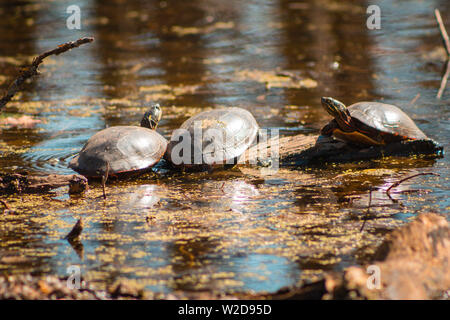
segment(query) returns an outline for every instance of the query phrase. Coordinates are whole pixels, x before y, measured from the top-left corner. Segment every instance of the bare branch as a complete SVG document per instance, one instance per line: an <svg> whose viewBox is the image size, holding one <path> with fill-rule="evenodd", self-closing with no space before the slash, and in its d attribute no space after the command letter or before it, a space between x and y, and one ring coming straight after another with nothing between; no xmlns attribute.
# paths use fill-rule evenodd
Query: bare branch
<svg viewBox="0 0 450 320"><path fill-rule="evenodd" d="M439 99L441 98L444 91L446 87L448 78L450 74L450 58L448 61L447 59L446 69L445 73L442 78L439 90L436 97Z"/></svg>
<svg viewBox="0 0 450 320"><path fill-rule="evenodd" d="M81 45L92 42L95 39L91 37L85 37L77 40L65 43L52 50L46 52L34 58L31 65L23 69L17 78L13 81L4 95L0 100L0 113L4 107L13 97L17 93L24 82L28 79L38 74L37 70L39 66L43 61L47 57L51 55L58 55L69 50L73 48L79 47Z"/></svg>
<svg viewBox="0 0 450 320"><path fill-rule="evenodd" d="M436 19L438 23L442 38L444 45L445 48L448 56L450 57L450 42L449 37L446 31L443 21L441 17L440 12L438 9L435 9L435 13Z"/></svg>
<svg viewBox="0 0 450 320"><path fill-rule="evenodd" d="M398 181L393 184L386 190L386 194L389 195L390 195L390 191L391 189L396 187L405 181L418 176L425 175L432 175L439 176L438 174L429 172L430 173L419 173L405 178Z"/></svg>

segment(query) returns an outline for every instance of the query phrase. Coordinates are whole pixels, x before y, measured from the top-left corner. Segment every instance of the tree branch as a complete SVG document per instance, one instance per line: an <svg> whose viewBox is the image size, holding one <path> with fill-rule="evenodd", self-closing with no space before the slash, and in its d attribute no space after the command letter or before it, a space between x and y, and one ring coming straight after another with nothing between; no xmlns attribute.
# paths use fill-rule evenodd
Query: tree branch
<svg viewBox="0 0 450 320"><path fill-rule="evenodd" d="M69 50L73 48L79 47L81 45L92 42L95 39L91 37L85 37L77 40L65 43L52 50L46 52L34 58L30 66L24 68L19 75L11 84L4 95L0 100L0 113L4 107L13 97L17 93L24 82L28 79L38 74L37 70L39 66L43 61L47 57L51 55L58 55Z"/></svg>

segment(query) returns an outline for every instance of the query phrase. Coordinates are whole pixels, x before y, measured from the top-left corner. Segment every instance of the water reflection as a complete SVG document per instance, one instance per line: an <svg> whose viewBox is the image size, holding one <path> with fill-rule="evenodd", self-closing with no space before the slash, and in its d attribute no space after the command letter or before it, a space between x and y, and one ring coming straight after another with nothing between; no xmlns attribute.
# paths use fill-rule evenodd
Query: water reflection
<svg viewBox="0 0 450 320"><path fill-rule="evenodd" d="M300 275L300 272L295 263L285 258L273 255L255 254L251 254L245 255L237 255L224 262L223 271L236 273L235 280L243 283L240 285L248 290L252 290L255 292L275 292L281 288L295 284Z"/></svg>
<svg viewBox="0 0 450 320"><path fill-rule="evenodd" d="M448 90L441 101L434 99L440 80L440 60L429 57L441 44L431 9L439 7L445 21L450 21L449 1L375 1L382 9L382 30L370 31L365 28L366 2L342 1L312 1L294 2L285 0L241 1L198 0L194 1L80 1L83 17L81 32L64 28L66 1L0 1L2 15L0 41L0 66L7 81L0 77L0 88L5 89L21 63L37 53L78 37L92 35L97 39L94 43L53 58L42 66L42 76L26 84L22 94L6 109L10 113L19 112L35 116L44 121L32 129L0 128L0 165L6 173L24 169L42 173L72 173L66 166L70 159L96 131L112 125L137 124L148 103L159 102L166 108L159 131L167 136L189 116L204 109L232 105L250 109L262 127L279 127L282 134L315 134L330 118L320 106L320 95L331 95L347 103L382 98L403 108L429 136L449 146ZM64 189L49 197L10 196L6 199L20 215L0 217L0 245L2 256L20 253L28 261L0 260L0 270L7 272L55 273L64 276L68 265L80 264L86 278L104 286L121 277L137 280L151 290L167 292L174 290L243 290L270 291L360 261L366 249L379 241L381 235L417 213L430 210L448 213L448 159L434 161L396 158L311 169L282 170L273 176L263 176L254 171L190 174L159 171L131 181L109 183L105 202L98 184L81 198L69 198ZM241 79L238 72L252 70L271 75L281 74L316 80L316 88L269 88L261 79ZM78 255L63 238L80 216L85 223L82 242L85 252ZM393 182L406 176L427 171L439 173L441 177L421 176L398 187L393 195L397 203L386 197L384 190ZM374 188L370 216L366 216L370 188Z"/></svg>

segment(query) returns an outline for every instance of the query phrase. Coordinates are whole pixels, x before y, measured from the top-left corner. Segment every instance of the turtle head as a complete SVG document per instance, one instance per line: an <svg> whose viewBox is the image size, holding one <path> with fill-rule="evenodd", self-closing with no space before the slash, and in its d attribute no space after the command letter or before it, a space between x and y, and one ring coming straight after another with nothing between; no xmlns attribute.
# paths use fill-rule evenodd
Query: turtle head
<svg viewBox="0 0 450 320"><path fill-rule="evenodd" d="M158 124L161 119L162 115L162 110L159 104L155 104L145 113L141 121L141 127L145 127L154 130L158 125Z"/></svg>
<svg viewBox="0 0 450 320"><path fill-rule="evenodd" d="M351 117L350 113L345 105L341 102L337 100L330 97L322 97L321 100L322 105L327 112L332 116L333 116L336 121L341 129L345 131L353 131L353 127L351 123Z"/></svg>

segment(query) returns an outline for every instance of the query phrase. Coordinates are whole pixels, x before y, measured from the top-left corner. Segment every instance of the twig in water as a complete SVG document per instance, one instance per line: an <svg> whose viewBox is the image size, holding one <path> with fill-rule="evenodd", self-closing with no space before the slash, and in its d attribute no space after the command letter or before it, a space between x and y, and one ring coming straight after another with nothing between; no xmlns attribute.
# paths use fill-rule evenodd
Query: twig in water
<svg viewBox="0 0 450 320"><path fill-rule="evenodd" d="M364 218L363 223L360 229L360 232L362 232L366 223L367 219L367 217L370 213L371 204L372 200L372 192L373 190L371 186L370 188L369 199L369 203L368 205L366 214Z"/></svg>
<svg viewBox="0 0 450 320"><path fill-rule="evenodd" d="M83 259L84 251L84 247L80 240L80 236L83 230L83 223L81 218L80 218L69 233L64 239L66 239L75 251L80 258L82 261Z"/></svg>
<svg viewBox="0 0 450 320"><path fill-rule="evenodd" d="M439 99L441 98L444 91L446 87L448 76L449 78L450 70L450 40L443 22L442 18L438 9L435 9L435 14L436 18L440 31L444 46L445 49L447 54L447 61L446 70L442 78L439 90L436 97Z"/></svg>
<svg viewBox="0 0 450 320"><path fill-rule="evenodd" d="M435 9L435 14L437 22L438 23L441 35L444 45L446 51L448 56L450 57L450 42L449 37L446 31L442 18L438 9Z"/></svg>
<svg viewBox="0 0 450 320"><path fill-rule="evenodd" d="M420 93L419 93L410 101L409 105L413 105L419 98L420 97Z"/></svg>
<svg viewBox="0 0 450 320"><path fill-rule="evenodd" d="M433 173L420 173L413 175L400 180L394 183L386 190L386 193L391 199L390 195L390 191L391 189L396 187L405 181L418 176L425 175L432 175L439 176L439 174Z"/></svg>
<svg viewBox="0 0 450 320"><path fill-rule="evenodd" d="M52 50L46 52L34 58L30 66L24 68L19 75L11 84L8 88L6 92L0 100L0 113L3 108L13 97L20 88L23 83L28 79L34 76L39 74L37 70L39 66L43 61L47 57L51 55L58 55L71 49L87 43L91 42L95 39L91 37L84 37L86 38L81 38L75 41L68 42L61 45Z"/></svg>
<svg viewBox="0 0 450 320"><path fill-rule="evenodd" d="M449 78L450 70L450 61L448 58L446 66L446 70L442 78L439 90L436 97L439 99L441 98L444 91L446 87L448 76Z"/></svg>
<svg viewBox="0 0 450 320"><path fill-rule="evenodd" d="M78 239L82 232L83 228L83 223L81 218L80 218L69 233L64 239L67 239L69 242L74 241L77 239Z"/></svg>
<svg viewBox="0 0 450 320"><path fill-rule="evenodd" d="M2 203L4 207L4 209L2 213L11 211L11 210L7 202L3 200L0 200L1 204Z"/></svg>
<svg viewBox="0 0 450 320"><path fill-rule="evenodd" d="M106 198L106 196L105 185L108 178L110 166L109 167L109 162L106 162L106 170L103 176L102 175L102 180L103 196L105 200Z"/></svg>

